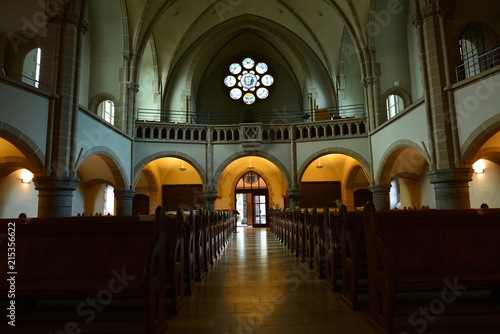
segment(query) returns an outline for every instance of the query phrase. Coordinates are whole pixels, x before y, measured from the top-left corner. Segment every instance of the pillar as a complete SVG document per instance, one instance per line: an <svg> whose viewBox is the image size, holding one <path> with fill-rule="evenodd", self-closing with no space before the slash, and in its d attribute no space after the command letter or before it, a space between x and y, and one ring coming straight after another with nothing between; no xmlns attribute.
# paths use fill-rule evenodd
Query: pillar
<svg viewBox="0 0 500 334"><path fill-rule="evenodd" d="M472 180L473 170L468 168L462 168L460 169L444 169L431 171L427 172L431 183L434 185L436 204L436 209L453 209L470 208L469 186L468 183Z"/></svg>
<svg viewBox="0 0 500 334"><path fill-rule="evenodd" d="M115 215L120 216L132 215L133 201L134 196L135 194L135 190L123 189L114 189L116 205Z"/></svg>
<svg viewBox="0 0 500 334"><path fill-rule="evenodd" d="M35 188L38 192L38 217L68 217L72 216L72 202L73 194L77 187L79 180L78 178L64 177L40 176L34 178Z"/></svg>
<svg viewBox="0 0 500 334"><path fill-rule="evenodd" d="M290 209L294 211L295 207L300 206L300 202L299 201L301 196L301 192L300 189L294 188L290 188L292 189L287 189L287 196L289 199L290 205Z"/></svg>
<svg viewBox="0 0 500 334"><path fill-rule="evenodd" d="M377 211L378 210L389 210L390 208L390 191L391 185L389 184L380 184L378 185L374 185L370 187L370 189L372 193L373 199L373 203Z"/></svg>
<svg viewBox="0 0 500 334"><path fill-rule="evenodd" d="M203 198L206 204L208 210L212 211L213 209L214 211L214 204L216 199L218 198L216 190L208 190L203 192Z"/></svg>

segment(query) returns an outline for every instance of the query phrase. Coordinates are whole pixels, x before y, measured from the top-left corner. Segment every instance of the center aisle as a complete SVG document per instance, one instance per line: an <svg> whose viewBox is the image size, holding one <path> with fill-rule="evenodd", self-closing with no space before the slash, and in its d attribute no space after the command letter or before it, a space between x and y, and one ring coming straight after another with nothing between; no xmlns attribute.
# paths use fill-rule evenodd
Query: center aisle
<svg viewBox="0 0 500 334"><path fill-rule="evenodd" d="M248 334L252 333L265 334L296 334L329 333L370 334L375 332L366 325L366 314L351 311L341 302L339 295L327 289L323 280L319 280L278 241L267 228L240 227L222 255L217 261L192 296L186 298L186 306L178 315L169 317L169 328L166 334L189 333Z"/></svg>

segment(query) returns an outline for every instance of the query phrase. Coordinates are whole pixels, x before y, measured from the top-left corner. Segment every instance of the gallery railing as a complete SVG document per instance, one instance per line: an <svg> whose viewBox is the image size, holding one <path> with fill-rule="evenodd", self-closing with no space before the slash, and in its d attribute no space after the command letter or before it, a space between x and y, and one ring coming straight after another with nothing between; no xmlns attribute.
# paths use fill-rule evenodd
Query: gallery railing
<svg viewBox="0 0 500 334"><path fill-rule="evenodd" d="M300 141L323 140L350 137L366 136L368 130L367 117L340 118L315 122L306 122L294 124L275 124L253 123L244 123L228 125L202 125L178 123L136 121L135 135L138 140L159 141L217 142L281 142Z"/></svg>

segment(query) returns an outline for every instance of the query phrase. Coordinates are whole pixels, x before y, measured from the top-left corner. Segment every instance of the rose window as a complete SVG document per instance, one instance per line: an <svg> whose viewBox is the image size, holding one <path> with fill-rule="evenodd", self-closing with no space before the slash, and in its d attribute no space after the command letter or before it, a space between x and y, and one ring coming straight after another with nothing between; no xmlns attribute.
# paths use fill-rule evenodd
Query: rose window
<svg viewBox="0 0 500 334"><path fill-rule="evenodd" d="M224 85L229 88L229 96L234 100L242 100L245 104L250 105L256 102L258 98L260 100L266 99L269 95L269 87L273 85L274 81L274 77L267 73L269 68L267 64L263 62L256 63L252 58L246 58L240 63L234 63L229 66L229 72L231 73L224 78Z"/></svg>

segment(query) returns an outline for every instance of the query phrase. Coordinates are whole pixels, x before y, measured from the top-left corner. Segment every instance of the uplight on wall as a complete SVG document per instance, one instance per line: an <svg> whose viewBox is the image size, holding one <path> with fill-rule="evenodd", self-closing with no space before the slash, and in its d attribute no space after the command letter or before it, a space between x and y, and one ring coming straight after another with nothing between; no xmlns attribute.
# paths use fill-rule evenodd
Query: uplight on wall
<svg viewBox="0 0 500 334"><path fill-rule="evenodd" d="M315 167L319 169L323 168L325 166L321 165L321 161L319 157L318 159L318 163Z"/></svg>
<svg viewBox="0 0 500 334"><path fill-rule="evenodd" d="M178 169L182 172L187 170L187 168L185 168L184 163L184 162L185 161L181 160L181 167Z"/></svg>
<svg viewBox="0 0 500 334"><path fill-rule="evenodd" d="M23 184L27 184L31 183L31 182L33 178L33 174L28 170L27 169L23 169L22 171L21 169L21 181Z"/></svg>
<svg viewBox="0 0 500 334"><path fill-rule="evenodd" d="M485 170L485 164L483 159L480 159L474 163L472 167L473 167L474 172L477 174L483 174Z"/></svg>

